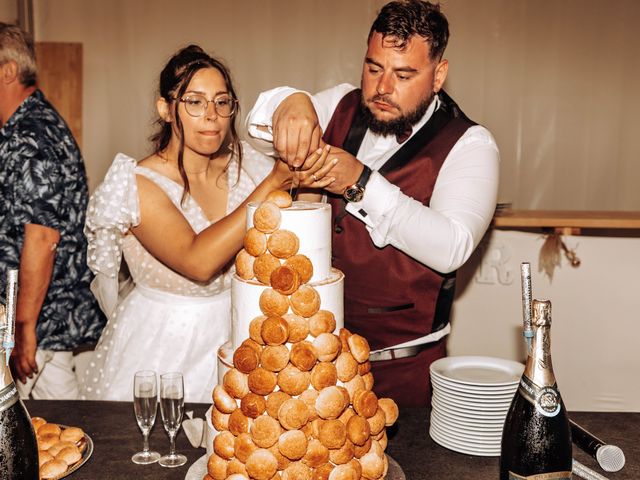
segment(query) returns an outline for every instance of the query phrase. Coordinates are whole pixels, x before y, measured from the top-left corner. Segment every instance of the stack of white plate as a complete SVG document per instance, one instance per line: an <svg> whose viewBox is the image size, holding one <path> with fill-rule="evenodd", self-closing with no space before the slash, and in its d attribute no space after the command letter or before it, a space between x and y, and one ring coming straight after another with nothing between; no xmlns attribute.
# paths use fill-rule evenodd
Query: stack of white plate
<svg viewBox="0 0 640 480"><path fill-rule="evenodd" d="M433 390L430 429L429 433L433 440L442 446L461 453L480 456L498 456L500 452L501 437L504 421L525 366L517 362L498 358L477 356L455 356L440 359L432 363L430 370Z"/></svg>

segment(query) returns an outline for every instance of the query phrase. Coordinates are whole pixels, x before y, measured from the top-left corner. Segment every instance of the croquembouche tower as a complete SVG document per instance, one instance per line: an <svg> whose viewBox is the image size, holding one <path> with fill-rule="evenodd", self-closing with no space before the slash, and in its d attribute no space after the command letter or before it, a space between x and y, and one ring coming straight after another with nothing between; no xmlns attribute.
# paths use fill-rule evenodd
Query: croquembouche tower
<svg viewBox="0 0 640 480"><path fill-rule="evenodd" d="M219 350L219 383L212 392L211 423L217 432L207 444L208 462L204 480L241 479L269 480L273 479L308 480L378 479L384 477L388 468L386 428L396 421L399 411L393 400L376 396L372 389L374 380L370 371L369 346L365 338L343 329L343 273L331 267L331 212L328 203L292 202L289 193L279 191L271 193L263 203L248 205L244 247L236 257L236 273L232 281L232 340Z"/></svg>

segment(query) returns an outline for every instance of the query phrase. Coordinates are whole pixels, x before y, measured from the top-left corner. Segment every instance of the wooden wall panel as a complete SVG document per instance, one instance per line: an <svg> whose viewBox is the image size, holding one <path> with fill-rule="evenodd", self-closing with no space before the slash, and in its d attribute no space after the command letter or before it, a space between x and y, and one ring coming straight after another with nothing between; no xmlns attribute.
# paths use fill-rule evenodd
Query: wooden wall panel
<svg viewBox="0 0 640 480"><path fill-rule="evenodd" d="M81 43L43 42L36 42L36 53L38 69L38 86L67 122L78 144L82 147L82 127L83 79L82 75L83 67L83 49Z"/></svg>

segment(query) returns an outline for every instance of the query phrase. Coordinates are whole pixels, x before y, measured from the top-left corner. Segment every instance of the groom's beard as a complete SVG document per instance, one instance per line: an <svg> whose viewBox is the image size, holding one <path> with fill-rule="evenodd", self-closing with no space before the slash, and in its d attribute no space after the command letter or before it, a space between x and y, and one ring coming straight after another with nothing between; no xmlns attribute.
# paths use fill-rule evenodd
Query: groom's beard
<svg viewBox="0 0 640 480"><path fill-rule="evenodd" d="M364 98L361 98L361 107L367 126L373 133L384 136L394 135L401 136L411 129L417 123L422 119L434 98L435 94L432 90L429 95L423 99L420 103L414 110L400 116L399 118L385 121L376 119L364 100ZM399 106L393 102L385 95L375 95L368 101L380 101L386 103L399 109Z"/></svg>

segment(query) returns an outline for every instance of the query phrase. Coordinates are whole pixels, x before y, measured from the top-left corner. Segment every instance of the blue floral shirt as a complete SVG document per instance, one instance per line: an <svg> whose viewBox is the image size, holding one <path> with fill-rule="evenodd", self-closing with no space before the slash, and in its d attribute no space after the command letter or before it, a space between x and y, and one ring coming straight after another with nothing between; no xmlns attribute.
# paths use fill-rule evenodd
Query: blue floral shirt
<svg viewBox="0 0 640 480"><path fill-rule="evenodd" d="M24 225L29 223L42 225L57 230L61 237L57 248L52 279L37 324L38 348L66 352L84 344L96 342L106 321L89 287L92 276L86 262L87 243L83 232L88 196L85 168L80 151L67 125L40 91L36 90L14 113L0 131L0 297L4 303L7 269L18 267L24 236Z"/></svg>

